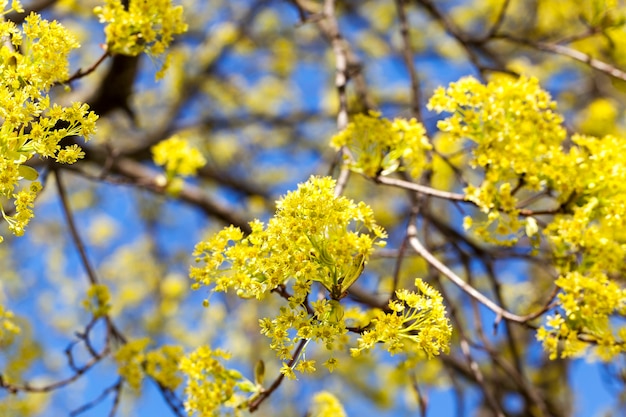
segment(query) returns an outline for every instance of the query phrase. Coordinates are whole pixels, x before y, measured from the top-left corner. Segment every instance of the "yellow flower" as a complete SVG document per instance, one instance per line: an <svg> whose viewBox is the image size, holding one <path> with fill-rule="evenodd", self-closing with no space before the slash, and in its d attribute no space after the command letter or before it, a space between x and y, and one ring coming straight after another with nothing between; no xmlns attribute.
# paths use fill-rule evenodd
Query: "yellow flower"
<svg viewBox="0 0 626 417"><path fill-rule="evenodd" d="M346 163L351 170L373 178L379 175L387 175L397 170L403 160L410 173L416 178L428 165L425 152L433 148L425 135L425 128L414 119L407 120L397 119L390 121L380 117L380 113L370 111L370 115L357 114L344 130L335 135L331 140L331 146L338 150L345 146L349 152L345 154Z"/></svg>
<svg viewBox="0 0 626 417"><path fill-rule="evenodd" d="M184 23L182 6L174 6L170 0L130 0L127 10L123 5L121 0L106 0L104 6L99 6L94 9L94 13L99 17L101 23L106 23L105 32L109 52L113 54L120 54L134 56L144 52L152 56L161 56L173 40L175 35L181 34L187 31L187 24Z"/></svg>
<svg viewBox="0 0 626 417"><path fill-rule="evenodd" d="M0 140L4 145L0 154L0 195L10 200L15 199L16 213L12 216L5 215L4 207L0 206L3 216L14 234L21 236L33 215L33 202L40 187L26 187L20 191L22 181L34 181L37 177L37 172L24 164L35 155L54 158L59 162L70 164L85 155L76 144L61 150L59 143L65 136L80 135L87 139L94 133L97 116L85 104L75 103L68 108L51 103L48 92L53 85L64 82L69 76L68 54L79 45L74 36L56 21L50 22L33 12L25 20L20 31L12 22L0 21L0 37L11 42L0 45L0 61L7 64L0 67L0 117L3 121L0 131ZM12 1L12 10L22 10L18 1Z"/></svg>
<svg viewBox="0 0 626 417"><path fill-rule="evenodd" d="M198 149L190 146L188 142L177 135L162 141L152 147L153 158L156 165L164 166L167 174L170 179L176 175L187 176L192 176L196 174L197 170L206 164L206 161Z"/></svg>

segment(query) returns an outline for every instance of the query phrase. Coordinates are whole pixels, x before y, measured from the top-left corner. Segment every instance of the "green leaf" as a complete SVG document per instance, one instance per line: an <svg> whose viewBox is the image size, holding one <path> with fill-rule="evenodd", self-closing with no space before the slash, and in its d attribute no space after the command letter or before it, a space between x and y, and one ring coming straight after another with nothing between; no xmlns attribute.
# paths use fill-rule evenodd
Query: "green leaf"
<svg viewBox="0 0 626 417"><path fill-rule="evenodd" d="M26 165L20 165L18 169L19 175L25 179L32 181L36 180L39 176L38 171L31 167Z"/></svg>
<svg viewBox="0 0 626 417"><path fill-rule="evenodd" d="M262 385L264 380L265 372L265 367L264 362L263 360L259 360L256 364L254 372L255 378L255 383L258 385Z"/></svg>

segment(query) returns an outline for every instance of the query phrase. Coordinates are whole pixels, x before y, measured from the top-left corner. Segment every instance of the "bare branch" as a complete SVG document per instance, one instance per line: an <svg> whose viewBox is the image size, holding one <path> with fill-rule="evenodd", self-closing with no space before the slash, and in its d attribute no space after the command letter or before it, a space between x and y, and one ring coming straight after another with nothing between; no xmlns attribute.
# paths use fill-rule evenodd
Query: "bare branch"
<svg viewBox="0 0 626 417"><path fill-rule="evenodd" d="M254 399L249 405L248 408L250 412L255 412L259 407L280 385L284 379L285 375L281 373L267 389L262 391L259 396ZM302 339L299 343L294 352L291 359L286 366L292 367L298 359L302 351L308 342L308 339Z"/></svg>
<svg viewBox="0 0 626 417"><path fill-rule="evenodd" d="M423 118L421 112L421 96L419 79L414 62L413 50L411 46L409 32L409 27L405 9L405 0L395 0L400 26L400 32L403 44L402 51L402 56L408 71L409 75L411 90L411 109L413 116L423 123Z"/></svg>
<svg viewBox="0 0 626 417"><path fill-rule="evenodd" d="M520 316L512 313L504 309L489 299L480 292L463 280L435 257L425 248L417 238L417 230L414 224L410 223L407 228L407 233L410 244L416 252L443 275L449 279L463 291L497 314L496 323L502 318L534 328L535 327L527 323L545 313L543 309L538 312L524 316Z"/></svg>
<svg viewBox="0 0 626 417"><path fill-rule="evenodd" d="M519 44L531 47L535 49L564 56L585 64L594 69L620 80L626 81L626 72L612 65L594 58L590 55L569 47L563 45L526 39L517 38L511 35L503 34L494 37L493 39L504 39Z"/></svg>

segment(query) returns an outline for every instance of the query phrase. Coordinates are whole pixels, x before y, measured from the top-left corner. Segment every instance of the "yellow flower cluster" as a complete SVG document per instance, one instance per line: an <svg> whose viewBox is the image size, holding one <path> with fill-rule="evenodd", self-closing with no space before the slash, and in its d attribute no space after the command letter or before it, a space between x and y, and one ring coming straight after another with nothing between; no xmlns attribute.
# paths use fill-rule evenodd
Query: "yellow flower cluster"
<svg viewBox="0 0 626 417"><path fill-rule="evenodd" d="M111 297L107 286L103 284L93 284L87 291L87 298L83 302L83 307L88 311L92 313L95 318L106 316L109 312L111 308L111 303L110 305Z"/></svg>
<svg viewBox="0 0 626 417"><path fill-rule="evenodd" d="M566 131L549 95L539 87L536 79L497 78L486 86L471 78L465 78L445 89L439 87L427 106L438 112L448 112L453 114L438 123L438 128L457 140L470 142L470 164L479 171L481 184L466 187L466 197L487 214L487 219L475 228L477 236L494 243L493 232L505 237L504 243L511 244L525 233L536 245L542 235L550 243L556 268L561 276L555 283L563 290L558 296L561 310L550 318L537 335L553 358L581 354L591 341L600 356L607 360L626 349L626 327L617 325L613 317L626 315L626 291L623 285L611 277L622 276L626 271L623 262L626 254L626 165L622 157L626 152L626 140L609 135L600 138L574 134L565 148ZM549 196L556 207L552 216L542 220L542 229L535 218L520 219L519 194L527 198L539 195ZM469 217L464 223L465 228L475 227Z"/></svg>
<svg viewBox="0 0 626 417"><path fill-rule="evenodd" d="M167 48L173 40L174 36L186 32L188 28L183 19L183 6L174 6L171 0L130 0L127 10L123 5L121 0L105 0L104 6L99 6L94 9L94 13L99 17L101 23L107 23L105 29L108 51L113 54L136 56L143 52L151 56L159 56L165 53Z"/></svg>
<svg viewBox="0 0 626 417"><path fill-rule="evenodd" d="M315 417L346 417L347 415L340 402L333 394L327 391L322 391L315 394L312 400L312 403L309 412L306 416Z"/></svg>
<svg viewBox="0 0 626 417"><path fill-rule="evenodd" d="M299 185L297 191L290 192L277 203L277 211L266 227L261 221L250 222L252 233L245 238L238 228L228 227L207 240L197 244L194 253L197 262L204 262L204 267L191 267L191 277L196 281L195 290L201 286L213 286L215 291L226 291L233 288L241 297L256 297L260 299L279 286L293 279L298 283L294 287L296 299L304 299L312 282L319 282L326 288L332 298L339 299L359 276L373 249L374 244L384 245L385 231L376 224L371 208L362 202L357 204L346 198L334 196L335 181L329 177L311 177L307 182Z"/></svg>
<svg viewBox="0 0 626 417"><path fill-rule="evenodd" d="M182 382L182 377L179 371L179 365L183 356L183 348L179 346L170 346L166 345L159 348L148 351L148 348L151 342L149 338L141 338L129 342L124 345L114 354L114 358L118 365L118 373L132 389L139 391L141 388L143 379L147 376L152 378L163 387L173 390L177 388Z"/></svg>
<svg viewBox="0 0 626 417"><path fill-rule="evenodd" d="M237 228L231 226L197 245L194 252L197 262L204 262L203 267L191 267L190 277L196 281L192 288L196 289L208 285L215 291L235 290L238 296L262 298L273 290L288 285L291 292L288 305L282 307L276 319L264 318L260 320L261 333L272 339L271 347L282 360L291 359L291 350L298 340L311 339L321 342L330 350L346 332L339 300L360 275L375 245L384 246L385 231L376 224L371 208L363 203L355 203L344 197L334 196L335 181L329 177L311 177L307 182L299 185L297 190L290 192L277 203L277 213L266 226L258 221L250 222L252 233L247 237ZM326 289L329 298L313 302L314 316L308 315L303 305L315 281ZM314 362L303 361L295 365L295 369L285 366L283 370L286 376L294 377L293 370L311 372L315 369Z"/></svg>
<svg viewBox="0 0 626 417"><path fill-rule="evenodd" d="M551 160L553 154L562 152L561 145L566 136L566 131L562 124L563 118L553 110L557 107L548 93L541 89L536 79L522 77L515 79L508 77L497 78L485 85L470 76L444 87L437 88L427 106L431 111L453 113L450 117L438 122L437 127L453 140L471 142L470 166L483 169L484 173L480 186L469 185L466 190L467 199L475 203L485 212L489 214L488 221L475 231L479 236L488 241L495 241L490 235L494 232L486 226L497 224L496 233L515 241L515 233L525 224L518 220L517 199L512 193L521 184L526 190L537 191L546 185L551 172L545 169Z"/></svg>
<svg viewBox="0 0 626 417"><path fill-rule="evenodd" d="M183 348L180 346L166 345L146 353L145 366L145 373L162 386L168 389L173 390L177 389L179 385L184 381L179 371L180 362L183 357Z"/></svg>
<svg viewBox="0 0 626 417"><path fill-rule="evenodd" d="M292 360L292 346L299 340L310 340L321 343L330 351L343 347L347 341L345 335L347 331L343 317L341 305L338 301L323 299L313 303L315 313L313 317L308 316L303 308L298 310L284 306L280 309L279 314L275 319L263 318L259 320L262 334L271 339L270 347L276 352L278 357L283 360ZM303 373L313 373L316 369L316 361L299 359L291 367L285 362L280 370L288 379L296 379L295 371ZM331 357L323 365L332 371L336 365L335 359ZM295 337L290 333L291 329L295 329ZM291 302L295 302L295 297L292 297Z"/></svg>
<svg viewBox="0 0 626 417"><path fill-rule="evenodd" d="M429 359L443 351L447 352L452 329L447 317L443 299L439 293L419 278L415 282L418 292L403 290L396 291L396 299L389 301L390 314L379 310L371 321L370 329L364 332L358 341L358 347L351 349L351 354L357 357L362 351L371 349L378 343L384 343L384 347L392 354L404 352L414 352L423 353Z"/></svg>
<svg viewBox="0 0 626 417"><path fill-rule="evenodd" d="M618 284L608 278L606 274L598 271L585 274L575 271L560 277L555 283L564 290L558 296L564 314L557 313L548 319L545 327L540 328L537 334L537 339L543 343L545 349L550 352L550 357L555 360L559 351L562 358L579 355L586 350L587 344L579 339L580 334L584 333L587 339L597 343L596 352L603 360L610 361L616 356L625 351L624 342L626 338L626 327L622 326L615 335L611 329L610 316L615 313L626 317L626 290L620 288Z"/></svg>
<svg viewBox="0 0 626 417"><path fill-rule="evenodd" d="M380 113L371 111L369 115L357 114L344 130L335 135L331 140L331 146L337 149L344 147L349 151L344 154L345 162L352 171L364 174L369 177L375 177L381 175L387 175L395 171L400 167L401 161L405 164L408 171L414 177L418 177L428 165L426 151L433 149L426 136L424 127L414 119L396 119L392 121L380 117Z"/></svg>
<svg viewBox="0 0 626 417"><path fill-rule="evenodd" d="M186 395L185 408L189 414L196 413L201 417L215 417L224 416L223 409L229 409L234 411L235 415L239 415L239 409L246 401L239 392L254 392L257 388L254 384L246 379L237 371L225 368L221 361L230 359L230 354L219 349L213 350L206 346L202 346L180 360L180 370L188 379L185 390Z"/></svg>
<svg viewBox="0 0 626 417"><path fill-rule="evenodd" d="M11 311L4 308L4 306L0 305L0 349L5 347L9 345L13 342L13 337L20 333L20 328L15 324L14 320L14 315Z"/></svg>
<svg viewBox="0 0 626 417"><path fill-rule="evenodd" d="M160 166L164 166L168 179L173 179L176 175L185 176L192 176L196 174L198 169L206 164L206 160L197 148L190 146L188 142L179 136L176 135L168 139L162 141L152 147L153 161Z"/></svg>
<svg viewBox="0 0 626 417"><path fill-rule="evenodd" d="M565 204L565 213L556 215L553 221L545 228L544 233L553 245L558 268L561 276L556 283L565 291L558 296L561 303L563 323L550 323L538 337L554 353L558 351L553 339L573 339L582 333L597 345L596 351L604 360L609 360L619 353L626 351L626 325L616 326L611 316L626 316L626 290L623 284L611 277L622 276L626 271L623 261L626 256L626 202L626 164L620 156L626 151L625 139L608 135L602 138L574 135L571 139L575 146L571 147L568 154L559 161L567 172L577 172L577 175L563 176L562 182L555 186L561 194L560 200ZM583 353L585 346L578 342L567 343L561 349L561 357Z"/></svg>
<svg viewBox="0 0 626 417"><path fill-rule="evenodd" d="M36 182L26 189L16 192L22 179L33 181L37 179L37 171L24 164L35 155L53 158L58 162L71 164L85 155L76 144L61 149L59 142L67 136L78 135L87 139L94 133L97 117L85 104L75 103L68 108L51 103L47 93L53 85L64 81L69 77L68 56L71 50L79 46L74 36L58 23L44 20L37 14L31 13L25 20L21 30L12 22L0 20L0 38L7 40L0 47L0 119L2 123L0 130L0 195L14 201L17 213L12 216L6 214L4 207L0 206L3 216L14 234L20 236L32 217L33 202L41 186ZM14 1L13 9L20 8L19 3Z"/></svg>
<svg viewBox="0 0 626 417"><path fill-rule="evenodd" d="M197 262L204 265L190 268L190 277L195 280L192 289L208 286L214 291L236 291L237 296L263 298L273 290L288 298L288 303L281 307L276 317L259 319L261 333L271 339L270 346L284 362L280 372L288 378L296 379L296 372L311 373L316 371L316 361L293 356L295 343L305 343L302 353L310 341L321 344L328 350L343 349L348 343L346 320L355 320L354 314L346 318L341 301L349 287L358 279L375 245L384 246L385 231L376 224L371 209L363 203L356 204L344 197L334 195L335 181L329 177L313 177L277 202L277 213L266 226L259 221L250 222L252 233L245 237L240 229L230 226L197 245L194 252ZM404 291L397 291L397 299L389 305L395 312L378 316L371 322L375 329L365 333L355 352L371 348L377 341L385 342L393 353L419 351L430 357L447 348L451 330L445 315L441 295L418 279L416 284L421 294ZM326 297L309 303L308 298L313 284L326 288ZM331 372L337 365L337 360L331 356L324 364ZM359 314L357 322L367 322L366 314ZM368 337L372 343L364 342Z"/></svg>

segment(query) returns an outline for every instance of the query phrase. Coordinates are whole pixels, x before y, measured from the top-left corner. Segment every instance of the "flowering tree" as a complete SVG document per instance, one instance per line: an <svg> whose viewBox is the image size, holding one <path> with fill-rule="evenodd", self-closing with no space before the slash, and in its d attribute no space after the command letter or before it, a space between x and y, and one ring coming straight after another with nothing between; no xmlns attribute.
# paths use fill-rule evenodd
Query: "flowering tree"
<svg viewBox="0 0 626 417"><path fill-rule="evenodd" d="M597 358L620 390L610 407L617 412L625 405L626 299L623 262L626 257L626 126L619 116L624 110L626 3L608 0L370 1L208 1L138 0L5 2L1 2L0 91L0 205L4 221L0 251L0 415L14 416L47 415L247 415L263 408L265 414L323 416L398 414L444 413L430 399L439 388L453 394L457 415L567 416L579 413L568 373L576 357Z"/></svg>

